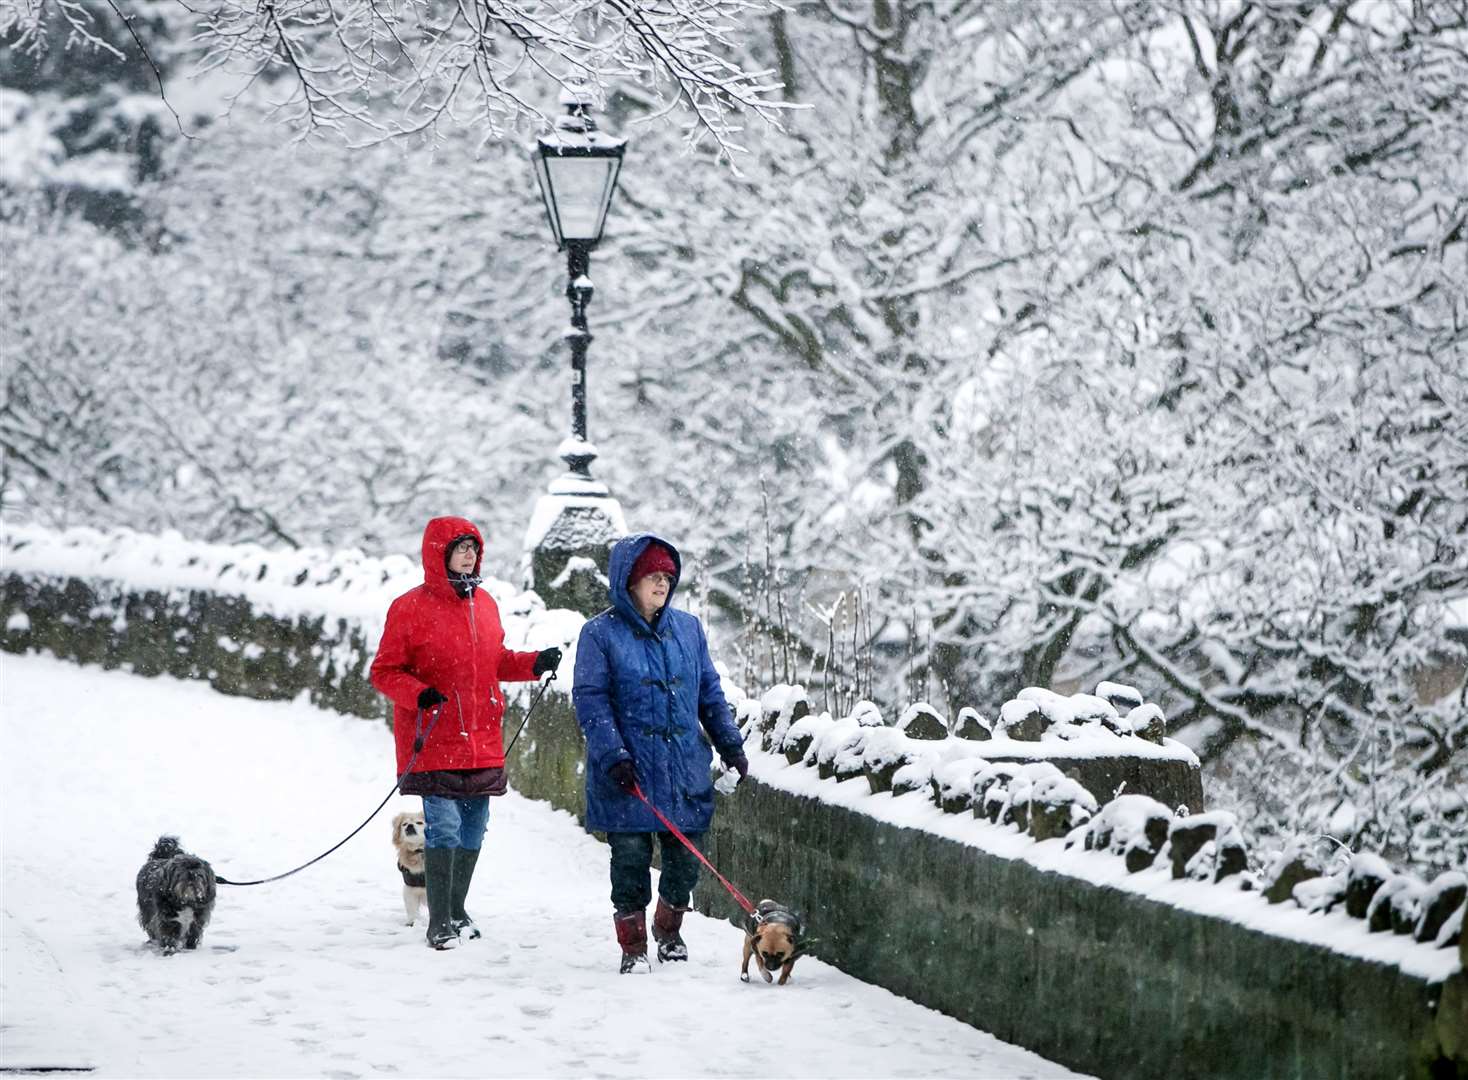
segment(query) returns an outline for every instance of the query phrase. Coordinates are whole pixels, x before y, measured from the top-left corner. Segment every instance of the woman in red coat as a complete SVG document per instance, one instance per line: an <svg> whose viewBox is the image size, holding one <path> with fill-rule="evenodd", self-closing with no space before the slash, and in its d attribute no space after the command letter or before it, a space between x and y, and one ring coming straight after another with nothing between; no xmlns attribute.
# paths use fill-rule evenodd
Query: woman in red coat
<svg viewBox="0 0 1468 1080"><path fill-rule="evenodd" d="M423 584L398 597L389 608L379 649L370 669L371 684L393 701L398 775L412 765L399 787L403 794L423 796L425 820L425 871L429 911L428 944L435 949L453 948L460 935L475 939L481 934L463 907L483 839L489 812L489 796L505 792L504 757L501 724L505 706L501 681L529 681L559 666L561 651L553 647L536 653L506 651L497 604L478 587L483 544L479 530L465 518L439 517L427 523L422 542ZM420 752L413 758L415 740L426 733Z"/></svg>

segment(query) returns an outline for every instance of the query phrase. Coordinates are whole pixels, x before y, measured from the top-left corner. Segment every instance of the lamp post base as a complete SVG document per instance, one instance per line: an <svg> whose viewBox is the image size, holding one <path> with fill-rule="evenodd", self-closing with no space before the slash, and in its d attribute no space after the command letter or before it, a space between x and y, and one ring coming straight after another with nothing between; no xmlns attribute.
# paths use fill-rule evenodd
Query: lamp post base
<svg viewBox="0 0 1468 1080"><path fill-rule="evenodd" d="M590 450L590 455L561 453L572 470L552 481L545 494L538 498L524 542L525 585L537 593L549 608L568 608L588 617L605 609L608 602L608 559L611 545L628 533L622 508L603 483L576 469L577 459L584 457L585 468L596 455L593 447L579 440L568 440Z"/></svg>

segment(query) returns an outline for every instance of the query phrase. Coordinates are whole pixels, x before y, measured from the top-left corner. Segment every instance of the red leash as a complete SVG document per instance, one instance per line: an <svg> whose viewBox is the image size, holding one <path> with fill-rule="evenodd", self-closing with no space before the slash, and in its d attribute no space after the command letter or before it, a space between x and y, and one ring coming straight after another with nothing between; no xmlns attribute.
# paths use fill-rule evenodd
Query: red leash
<svg viewBox="0 0 1468 1080"><path fill-rule="evenodd" d="M639 785L634 784L633 792L652 812L667 829L673 835L709 869L749 916L755 915L756 909L708 860L668 818L646 798Z"/></svg>

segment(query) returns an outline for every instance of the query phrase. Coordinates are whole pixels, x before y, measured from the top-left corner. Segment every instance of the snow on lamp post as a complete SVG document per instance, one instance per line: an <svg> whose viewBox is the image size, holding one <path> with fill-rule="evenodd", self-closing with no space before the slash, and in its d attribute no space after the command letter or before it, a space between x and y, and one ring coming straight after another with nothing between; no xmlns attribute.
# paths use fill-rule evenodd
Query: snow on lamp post
<svg viewBox="0 0 1468 1080"><path fill-rule="evenodd" d="M607 557L610 545L627 531L620 506L604 485L592 479L589 466L598 454L587 433L586 356L592 338L585 314L595 291L589 275L590 254L601 238L622 163L626 140L599 131L591 115L592 98L584 88L566 87L559 99L566 113L558 118L553 132L538 139L532 155L537 181L557 248L567 252L568 272L567 296L571 306L571 325L564 335L570 347L572 374L572 432L556 451L569 468L538 501L523 545L529 559L528 583L551 607L567 607L591 615L605 606Z"/></svg>

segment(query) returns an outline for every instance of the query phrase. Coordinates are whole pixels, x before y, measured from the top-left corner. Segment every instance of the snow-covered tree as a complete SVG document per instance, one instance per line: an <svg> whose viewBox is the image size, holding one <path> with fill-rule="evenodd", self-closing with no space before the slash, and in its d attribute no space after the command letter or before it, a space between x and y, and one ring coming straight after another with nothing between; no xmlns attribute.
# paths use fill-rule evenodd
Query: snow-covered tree
<svg viewBox="0 0 1468 1080"><path fill-rule="evenodd" d="M522 122L547 123L539 80L590 87L597 92L613 80L638 86L657 100L661 109L682 115L691 140L709 139L725 154L735 152L747 115L775 124L781 109L769 71L747 64L737 47L742 26L773 9L772 0L472 0L361 0L324 7L315 0L210 0L184 6L199 54L195 72L226 75L239 87L263 83L281 118L306 134L329 132L355 143L470 126L485 140L523 129ZM58 38L119 60L125 55L114 29L125 22L142 52L148 45L132 24L153 15L157 0L122 0L106 6L67 0L0 0L0 38L44 63Z"/></svg>
<svg viewBox="0 0 1468 1080"><path fill-rule="evenodd" d="M1034 4L823 0L786 9L740 6L741 36L725 57L742 72L772 72L762 101L812 105L745 128L737 173L719 162L722 146L653 122L677 91L602 68L605 126L633 136L606 238L594 257L589 411L597 465L638 526L665 530L695 556L699 593L764 677L825 671L891 701L916 693L989 709L1026 683L1067 689L1121 677L1160 701L1207 762L1212 799L1241 809L1254 832L1323 831L1427 866L1462 861L1468 718L1461 681L1468 574L1467 238L1468 16L1459 0L1261 4L1243 0ZM422 516L450 505L485 520L499 559L512 559L528 506L558 465L551 454L566 426L564 266L549 244L528 165L512 134L516 106L471 85L457 120L349 155L322 138L287 149L247 93L225 124L177 148L139 201L152 228L125 242L46 211L5 216L6 338L5 493L37 516L181 528L196 535L409 547ZM212 4L208 17L254 43L226 58L302 119L364 141L412 128L448 90L411 35L355 68L356 23L340 39L287 4L277 31L263 8ZM472 75L540 48L489 22L498 39L485 57L443 54ZM637 5L603 5L597 48L626 46ZM388 92L402 78L428 89L394 112ZM535 109L555 97L549 77L521 94ZM394 5L421 30L427 5ZM589 5L543 5L585 21Z"/></svg>

